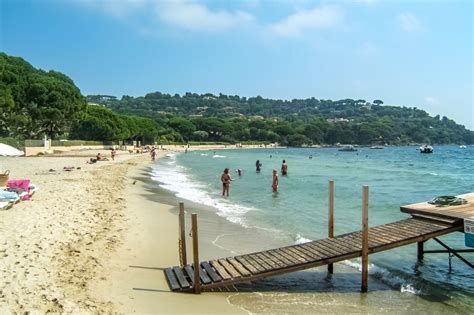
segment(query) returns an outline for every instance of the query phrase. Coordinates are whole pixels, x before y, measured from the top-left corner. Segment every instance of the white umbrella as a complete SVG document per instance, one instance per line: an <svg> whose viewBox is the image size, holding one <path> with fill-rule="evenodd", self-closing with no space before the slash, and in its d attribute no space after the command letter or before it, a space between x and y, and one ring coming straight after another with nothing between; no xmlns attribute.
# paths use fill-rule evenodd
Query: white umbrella
<svg viewBox="0 0 474 315"><path fill-rule="evenodd" d="M11 146L1 143L0 144L0 156L20 156L24 155L24 152L17 149Z"/></svg>

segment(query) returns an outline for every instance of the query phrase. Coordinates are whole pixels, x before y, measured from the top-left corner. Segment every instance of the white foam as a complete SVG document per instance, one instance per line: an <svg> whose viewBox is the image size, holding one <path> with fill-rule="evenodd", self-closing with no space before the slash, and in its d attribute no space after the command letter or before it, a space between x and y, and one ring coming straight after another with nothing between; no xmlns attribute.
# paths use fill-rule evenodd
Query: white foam
<svg viewBox="0 0 474 315"><path fill-rule="evenodd" d="M211 157L213 158L225 158L226 156L216 154Z"/></svg>
<svg viewBox="0 0 474 315"><path fill-rule="evenodd" d="M417 295L421 295L421 290L417 290L413 285L407 282L407 280L400 277L394 274L387 269L373 264L369 264L368 273L372 276L376 277L384 283L394 288L399 288L400 292L413 294ZM361 258L356 259L343 261L342 263L359 271L363 271L362 270Z"/></svg>
<svg viewBox="0 0 474 315"><path fill-rule="evenodd" d="M307 243L313 241L310 239L302 237L300 234L297 234L296 237L295 245L297 245Z"/></svg>
<svg viewBox="0 0 474 315"><path fill-rule="evenodd" d="M199 154L202 156L208 156L208 154L204 153Z"/></svg>
<svg viewBox="0 0 474 315"><path fill-rule="evenodd" d="M253 208L235 204L217 194L213 194L208 191L209 186L205 184L193 179L190 174L186 172L186 168L176 164L176 157L173 156L169 162L154 165L150 175L152 179L160 183L159 186L170 191L174 192L177 197L192 201L197 203L216 208L218 215L225 217L228 221L239 224L247 228L248 226L245 221L245 215L248 211L257 210Z"/></svg>

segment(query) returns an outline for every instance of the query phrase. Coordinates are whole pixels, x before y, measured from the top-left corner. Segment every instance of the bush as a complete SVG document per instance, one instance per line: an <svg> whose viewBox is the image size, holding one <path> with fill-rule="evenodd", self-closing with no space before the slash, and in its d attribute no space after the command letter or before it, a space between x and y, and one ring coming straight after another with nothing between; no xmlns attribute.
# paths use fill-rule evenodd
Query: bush
<svg viewBox="0 0 474 315"><path fill-rule="evenodd" d="M18 149L22 149L24 146L24 142L15 138L9 137L0 137L0 143L3 143L9 145Z"/></svg>

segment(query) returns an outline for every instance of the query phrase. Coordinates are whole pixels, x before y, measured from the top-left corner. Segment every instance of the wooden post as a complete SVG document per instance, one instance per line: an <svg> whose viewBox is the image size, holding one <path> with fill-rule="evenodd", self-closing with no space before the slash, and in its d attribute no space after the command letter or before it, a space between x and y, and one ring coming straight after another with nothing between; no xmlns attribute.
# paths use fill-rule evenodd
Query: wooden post
<svg viewBox="0 0 474 315"><path fill-rule="evenodd" d="M334 236L334 180L330 180L329 183L329 188L328 209L328 238L333 238ZM331 275L333 272L333 264L328 264L328 271Z"/></svg>
<svg viewBox="0 0 474 315"><path fill-rule="evenodd" d="M194 284L194 292L198 294L200 293L200 264L199 260L198 243L198 235L197 218L197 214L193 212L192 217L192 227L193 249L193 256L194 278L193 280Z"/></svg>
<svg viewBox="0 0 474 315"><path fill-rule="evenodd" d="M417 259L420 261L422 261L424 257L424 242L426 241L419 241L421 242L417 242Z"/></svg>
<svg viewBox="0 0 474 315"><path fill-rule="evenodd" d="M363 210L362 217L362 277L361 292L365 294L368 290L368 198L369 188L366 184L363 188L363 199L362 206Z"/></svg>
<svg viewBox="0 0 474 315"><path fill-rule="evenodd" d="M183 267L188 264L187 263L187 255L186 244L185 223L184 203L180 201L179 205L179 229L180 233L179 238L180 244L180 259L181 267Z"/></svg>

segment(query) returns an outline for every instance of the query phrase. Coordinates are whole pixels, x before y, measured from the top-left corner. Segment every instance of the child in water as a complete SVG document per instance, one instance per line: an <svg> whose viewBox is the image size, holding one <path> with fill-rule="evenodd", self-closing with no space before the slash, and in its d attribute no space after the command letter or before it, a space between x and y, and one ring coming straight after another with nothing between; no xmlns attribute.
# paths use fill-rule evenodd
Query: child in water
<svg viewBox="0 0 474 315"><path fill-rule="evenodd" d="M232 181L231 177L229 173L229 168L225 168L224 172L221 177L221 180L223 184L223 187L222 196L226 196L225 195L229 196L229 194L230 182Z"/></svg>
<svg viewBox="0 0 474 315"><path fill-rule="evenodd" d="M278 188L279 181L278 176L277 170L273 170L273 175L272 186L273 192L277 192Z"/></svg>

